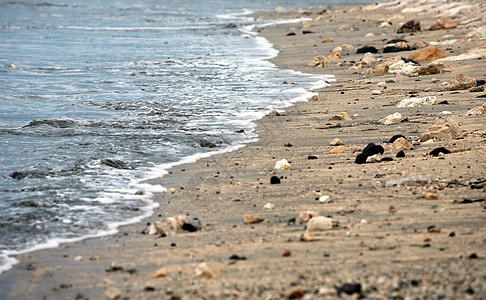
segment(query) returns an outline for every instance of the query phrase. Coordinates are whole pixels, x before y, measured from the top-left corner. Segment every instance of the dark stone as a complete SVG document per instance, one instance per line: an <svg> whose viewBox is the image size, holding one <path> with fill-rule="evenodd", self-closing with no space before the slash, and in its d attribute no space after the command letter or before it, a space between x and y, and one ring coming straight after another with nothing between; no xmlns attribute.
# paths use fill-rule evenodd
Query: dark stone
<svg viewBox="0 0 486 300"><path fill-rule="evenodd" d="M231 255L229 259L232 260L246 260L247 258L243 256L239 256L235 254L234 254L232 255Z"/></svg>
<svg viewBox="0 0 486 300"><path fill-rule="evenodd" d="M386 162L393 161L393 158L391 157L384 157L380 160Z"/></svg>
<svg viewBox="0 0 486 300"><path fill-rule="evenodd" d="M280 184L281 182L280 178L277 176L272 176L270 179L270 183L273 184Z"/></svg>
<svg viewBox="0 0 486 300"><path fill-rule="evenodd" d="M477 86L481 86L486 84L486 80L476 80Z"/></svg>
<svg viewBox="0 0 486 300"><path fill-rule="evenodd" d="M469 255L469 259L478 259L478 255L475 253L471 253L473 254Z"/></svg>
<svg viewBox="0 0 486 300"><path fill-rule="evenodd" d="M17 180L21 180L27 177L38 178L43 178L49 175L41 172L31 171L15 171L12 173L8 175L11 177Z"/></svg>
<svg viewBox="0 0 486 300"><path fill-rule="evenodd" d="M313 160L318 159L318 157L314 155L309 155L308 158L309 160Z"/></svg>
<svg viewBox="0 0 486 300"><path fill-rule="evenodd" d="M146 286L145 288L144 286L144 291L151 292L155 291L155 287L151 286Z"/></svg>
<svg viewBox="0 0 486 300"><path fill-rule="evenodd" d="M381 145L377 145L373 143L369 143L363 150L362 153L368 156L372 156L376 154L382 154L384 153L384 149Z"/></svg>
<svg viewBox="0 0 486 300"><path fill-rule="evenodd" d="M337 287L335 286L338 296L341 296L342 293L344 293L348 295L351 295L355 293L360 294L361 292L362 287L360 283L346 283L339 287Z"/></svg>
<svg viewBox="0 0 486 300"><path fill-rule="evenodd" d="M449 237L455 237L456 233L455 235L455 232L451 232L449 235Z"/></svg>
<svg viewBox="0 0 486 300"><path fill-rule="evenodd" d="M475 293L474 289L472 287L468 287L465 292L466 292L466 293L471 295Z"/></svg>
<svg viewBox="0 0 486 300"><path fill-rule="evenodd" d="M409 63L410 62L417 66L421 66L419 65L421 64L412 59L401 57L401 58L405 63Z"/></svg>
<svg viewBox="0 0 486 300"><path fill-rule="evenodd" d="M396 141L396 140L400 138L404 138L406 141L407 139L405 136L401 135L395 135L393 136L392 136L388 142L388 143L392 143Z"/></svg>
<svg viewBox="0 0 486 300"><path fill-rule="evenodd" d="M442 105L449 105L449 102L446 100L440 102L437 104Z"/></svg>
<svg viewBox="0 0 486 300"><path fill-rule="evenodd" d="M101 159L101 164L104 165L114 168L121 169L133 169L133 168L122 161L115 159L103 159L102 161Z"/></svg>
<svg viewBox="0 0 486 300"><path fill-rule="evenodd" d="M406 48L392 46L388 46L384 48L383 53L392 53L404 51L409 51L411 50L410 46L404 47Z"/></svg>
<svg viewBox="0 0 486 300"><path fill-rule="evenodd" d="M419 286L420 282L417 280L413 279L410 281L410 285L414 287L415 287Z"/></svg>
<svg viewBox="0 0 486 300"><path fill-rule="evenodd" d="M378 53L378 49L376 47L370 46L362 46L364 47L358 48L356 53L358 54L362 54L370 52L371 53Z"/></svg>
<svg viewBox="0 0 486 300"><path fill-rule="evenodd" d="M394 39L387 41L386 44L393 44L401 42L408 43L406 40L402 39Z"/></svg>
<svg viewBox="0 0 486 300"><path fill-rule="evenodd" d="M199 145L201 146L199 147L208 148L214 148L218 146L214 143L207 141L203 141L205 140L201 141L200 141Z"/></svg>
<svg viewBox="0 0 486 300"><path fill-rule="evenodd" d="M288 32L286 36L294 36L297 34L294 32L289 32L289 34Z"/></svg>
<svg viewBox="0 0 486 300"><path fill-rule="evenodd" d="M401 158L405 157L405 153L402 149L401 151L399 151L396 155L397 158Z"/></svg>
<svg viewBox="0 0 486 300"><path fill-rule="evenodd" d="M429 154L429 155L433 156L437 156L441 153L448 154L452 153L450 151L443 147L438 147L440 148L436 148L432 150Z"/></svg>
<svg viewBox="0 0 486 300"><path fill-rule="evenodd" d="M420 21L416 20L411 20L407 22L398 29L397 33L409 33L421 31Z"/></svg>
<svg viewBox="0 0 486 300"><path fill-rule="evenodd" d="M362 164L366 163L366 160L368 156L366 154L362 153L361 153L359 154L358 154L355 160L355 163L358 164Z"/></svg>
<svg viewBox="0 0 486 300"><path fill-rule="evenodd" d="M314 33L312 31L308 30L303 30L302 34L303 32L304 36L305 34L309 34Z"/></svg>
<svg viewBox="0 0 486 300"><path fill-rule="evenodd" d="M186 231L191 232L195 232L199 230L200 228L197 227L190 223L184 223L181 228Z"/></svg>
<svg viewBox="0 0 486 300"><path fill-rule="evenodd" d="M482 95L477 96L474 98L486 98L486 94L484 94Z"/></svg>

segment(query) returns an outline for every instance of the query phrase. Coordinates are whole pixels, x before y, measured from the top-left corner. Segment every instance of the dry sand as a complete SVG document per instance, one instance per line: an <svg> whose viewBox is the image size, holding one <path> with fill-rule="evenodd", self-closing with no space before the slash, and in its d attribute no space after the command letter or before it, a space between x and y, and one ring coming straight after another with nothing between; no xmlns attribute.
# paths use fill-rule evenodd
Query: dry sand
<svg viewBox="0 0 486 300"><path fill-rule="evenodd" d="M118 234L22 255L14 269L0 276L1 296L13 299L210 299L352 298L363 297L374 299L481 299L486 297L486 218L484 181L486 177L486 116L465 116L466 112L485 103L485 92L447 91L443 84L460 72L485 81L486 58L444 62L450 71L441 74L412 77L392 74L362 75L364 69L348 70L351 64L364 56L355 51L366 44L381 49L389 39L404 38L410 44L460 39L448 46L437 45L449 58L486 44L486 40L473 39L468 42L465 35L484 23L484 2L481 10L459 14L457 20L464 22L453 30L425 31L444 12L425 7L427 12L402 13L398 7L384 5L320 9L255 14L258 19L308 17L313 19L309 34L302 35L304 23L271 26L259 29L260 34L271 41L280 54L272 61L281 68L336 76L330 87L320 89L318 99L296 105L280 115L266 117L258 122L259 141L237 151L200 160L196 163L177 167L170 174L156 182L177 191L156 196L161 206L147 223L182 214L198 218L202 223L202 231L160 237L142 234L146 223L122 227ZM313 211L332 218L335 228L305 236L313 241L302 241L306 225L292 222L303 211ZM460 126L458 134L452 140L419 143L419 136L431 126L444 124L449 117ZM391 162L355 164L355 154L371 142L382 145L386 156L393 157ZM324 68L307 68L306 63L316 55L330 55L332 49L346 42L355 48L342 51L342 59L331 60L331 66ZM396 108L396 102L412 96L433 96L449 104L410 108ZM396 158L387 141L399 133L415 144L403 158ZM423 174L430 182L419 186L386 186L387 181ZM414 18L420 20L423 32L395 34L400 24ZM405 122L383 126L377 120L399 111ZM330 154L330 141L338 137L343 143L344 154ZM275 162L285 158L290 162L291 171L274 171ZM397 55L408 57L412 51L384 54L380 51L375 57L384 61ZM404 16L403 21L393 21L391 27L379 28L381 22L396 15ZM436 147L444 147L454 152L433 157L427 154ZM327 121L330 117L345 111L352 119L347 121ZM264 221L254 224L243 224L243 215L257 216ZM270 184L271 175L281 177L281 184ZM330 195L328 204L316 201L322 195ZM423 193L436 196L435 201L424 198ZM357 30L339 30L344 24ZM397 83L377 84L393 78ZM472 203L460 204L464 199L478 200ZM333 43L320 43L327 38L335 39ZM272 209L263 209L268 202L274 205Z"/></svg>

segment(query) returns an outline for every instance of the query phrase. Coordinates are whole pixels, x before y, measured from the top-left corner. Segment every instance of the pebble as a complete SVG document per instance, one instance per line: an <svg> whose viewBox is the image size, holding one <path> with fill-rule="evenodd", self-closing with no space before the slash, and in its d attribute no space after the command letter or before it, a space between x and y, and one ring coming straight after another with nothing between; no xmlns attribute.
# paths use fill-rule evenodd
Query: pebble
<svg viewBox="0 0 486 300"><path fill-rule="evenodd" d="M351 120L351 117L347 114L349 113L343 112L342 113L335 115L328 119L328 121L339 120L345 121L350 120Z"/></svg>
<svg viewBox="0 0 486 300"><path fill-rule="evenodd" d="M302 241L309 242L321 240L316 235L310 232L306 231L303 235L302 233L300 240Z"/></svg>
<svg viewBox="0 0 486 300"><path fill-rule="evenodd" d="M79 256L77 256L73 259L77 262L80 262L84 259L83 258L80 254Z"/></svg>
<svg viewBox="0 0 486 300"><path fill-rule="evenodd" d="M372 95L380 95L383 93L379 90L373 90L372 93Z"/></svg>
<svg viewBox="0 0 486 300"><path fill-rule="evenodd" d="M317 212L313 211L301 211L296 219L296 222L299 224L306 223L313 218L319 216L319 215Z"/></svg>
<svg viewBox="0 0 486 300"><path fill-rule="evenodd" d="M291 170L291 167L289 163L286 159L282 159L282 160L276 162L275 165L274 169L278 171L286 171Z"/></svg>
<svg viewBox="0 0 486 300"><path fill-rule="evenodd" d="M276 206L272 203L269 202L265 204L263 208L266 209L270 210L274 208Z"/></svg>
<svg viewBox="0 0 486 300"><path fill-rule="evenodd" d="M329 153L332 154L341 154L345 153L345 150L343 146L336 146L336 147L330 150Z"/></svg>
<svg viewBox="0 0 486 300"><path fill-rule="evenodd" d="M196 276L209 279L211 278L215 278L221 275L221 270L216 266L209 266L207 263L203 262L198 265L195 270Z"/></svg>
<svg viewBox="0 0 486 300"><path fill-rule="evenodd" d="M338 296L341 296L342 293L344 293L348 295L359 294L361 293L362 287L360 283L345 283L339 287L335 287L337 292Z"/></svg>
<svg viewBox="0 0 486 300"><path fill-rule="evenodd" d="M319 197L318 200L321 203L331 203L332 201L331 197L328 195L323 195Z"/></svg>
<svg viewBox="0 0 486 300"><path fill-rule="evenodd" d="M385 125L399 124L402 120L402 115L398 112L394 112L396 113L387 116L379 120L378 123Z"/></svg>
<svg viewBox="0 0 486 300"><path fill-rule="evenodd" d="M378 53L378 49L376 47L372 46L364 46L362 47L357 49L356 53L359 54L364 54L369 52L370 53Z"/></svg>
<svg viewBox="0 0 486 300"><path fill-rule="evenodd" d="M338 138L334 138L336 139L331 140L330 145L333 146L337 146L344 145L344 143Z"/></svg>
<svg viewBox="0 0 486 300"><path fill-rule="evenodd" d="M272 176L270 179L270 184L280 184L281 182L280 178L277 176Z"/></svg>
<svg viewBox="0 0 486 300"><path fill-rule="evenodd" d="M106 291L106 293L105 294L108 299L113 300L119 299L121 296L121 292L117 289L113 287L109 287Z"/></svg>
<svg viewBox="0 0 486 300"><path fill-rule="evenodd" d="M401 137L400 137L394 141L391 146L391 150L395 152L399 152L405 150L411 150L412 148L412 144L408 142L405 138Z"/></svg>
<svg viewBox="0 0 486 300"><path fill-rule="evenodd" d="M158 278L165 277L167 276L167 272L166 268L163 267L159 269L155 272L154 277Z"/></svg>
<svg viewBox="0 0 486 300"><path fill-rule="evenodd" d="M333 219L322 216L319 216L311 218L307 224L307 231L325 231L333 229L332 220Z"/></svg>
<svg viewBox="0 0 486 300"><path fill-rule="evenodd" d="M443 147L439 147L434 149L428 154L432 156L437 156L441 153L446 154L450 154L451 152L447 149Z"/></svg>
<svg viewBox="0 0 486 300"><path fill-rule="evenodd" d="M257 216L249 215L244 215L243 218L243 223L246 224L255 224L265 221Z"/></svg>

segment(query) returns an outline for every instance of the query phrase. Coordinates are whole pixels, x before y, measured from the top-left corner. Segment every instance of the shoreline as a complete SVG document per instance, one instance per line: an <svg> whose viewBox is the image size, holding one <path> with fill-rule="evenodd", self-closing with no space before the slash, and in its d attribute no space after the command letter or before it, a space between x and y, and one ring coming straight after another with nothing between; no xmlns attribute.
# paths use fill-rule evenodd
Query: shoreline
<svg viewBox="0 0 486 300"><path fill-rule="evenodd" d="M117 235L63 245L58 248L23 255L20 263L12 270L0 275L0 286L10 285L12 299L29 296L55 298L111 298L107 291L131 298L192 298L213 296L217 298L289 298L291 294L315 297L339 297L340 292L333 287L360 283L360 292L372 298L395 293L399 296L441 291L450 296L449 288L457 288L456 294L472 298L479 297L486 289L472 279L483 278L485 269L484 210L480 202L467 205L453 204L454 200L465 198L478 199L484 196L484 191L471 189L467 183L474 178L485 178L484 116L464 117L467 110L485 102L466 90L455 93L444 91L441 82L449 81L458 70L483 80L484 60L474 62L474 69L469 61L450 62L452 72L420 77L397 77L393 74L363 76L362 70L348 71L349 65L312 69L306 67L308 60L318 54L328 54L335 46L352 40L355 46L341 62L357 61L363 56L354 54L358 44L384 44L381 40L395 37L390 28L378 30L372 12L367 13L367 22L362 22L359 7L339 8L325 16L330 19L335 13L335 21L318 23L310 30L320 33L295 36L298 40L290 40L286 33L303 30L295 24L283 24L264 28L261 32L281 53L271 61L281 68L302 71L334 73L337 81L328 88L320 89L317 101L299 102L280 115L267 116L257 121L258 141L236 151L202 159L196 163L175 167L170 175L161 179L165 186L177 188L173 194L162 194L157 200L162 204L147 221L187 213L203 222L203 231L173 235L161 238L139 234L144 228L141 223L121 228ZM369 142L381 143L391 153L384 141L396 134L416 137L428 127L445 121L447 116L439 113L448 109L461 125L461 139L414 145L403 160L356 165L352 153L361 149ZM394 125L378 125L375 121L398 110L393 104L403 98L409 98L411 90L420 95L434 94L450 104L400 110L410 120ZM337 228L317 234L314 242L301 242L305 224L289 224L289 220L308 210L314 210L325 216L330 215L340 224ZM433 180L427 187L389 188L384 186L387 181L416 174L425 174ZM329 154L329 142L334 136L344 141L344 154ZM424 155L439 146L463 151L434 158ZM291 162L292 171L273 171L274 163L284 157ZM433 40L443 36L443 32L424 31L411 37ZM265 221L247 226L240 220L245 214L258 216ZM327 121L331 116L348 111L351 121ZM195 273L202 263L209 265L208 278L202 278ZM354 24L364 29L346 32L339 36L339 27ZM322 194L330 194L333 203L320 203L314 199ZM387 34L368 40L364 37L369 29ZM438 194L439 200L421 199L421 191ZM282 176L280 185L269 185L272 175ZM116 260L122 268L113 272L105 271ZM320 45L320 40L329 37L336 39L332 45ZM381 86L377 85L390 77L399 82ZM165 275L157 278L153 273L165 267ZM463 52L459 43L447 51ZM269 202L276 206L270 210L262 209ZM473 42L475 46L485 44L485 40ZM458 36L467 30L458 27ZM434 77L440 79L436 84L429 81ZM234 255L244 259L227 259ZM373 95L378 88L383 94ZM462 278L465 283L453 281ZM448 186L455 179L458 183Z"/></svg>
<svg viewBox="0 0 486 300"><path fill-rule="evenodd" d="M147 171L148 176L141 179L137 179L134 184L140 191L143 190L144 196L148 196L147 201L148 205L143 210L147 212L141 216L137 216L122 222L111 223L105 229L79 237L73 238L54 238L26 249L6 251L5 260L7 263L0 266L0 274L7 272L19 262L14 258L32 252L52 249L64 244L73 244L88 239L94 239L117 234L120 227L128 226L143 222L143 220L153 216L155 209L159 203L153 200L158 195L166 192L166 188L161 186L156 182L153 186L150 182L159 180L170 172L170 170L179 166L191 164L203 159L213 156L235 151L259 139L252 131L249 138L236 144L230 145L222 149L214 151L200 152L180 158L178 161L162 164L152 168ZM286 99L278 109L283 110L296 103L308 98L305 94L297 97ZM248 122L253 123L259 119L267 115L271 110L266 111L262 111L260 117ZM321 75L302 74L310 78L314 76L316 80L321 77L326 78ZM298 23L301 19L283 21L287 23ZM242 31L246 34L251 34L257 37L256 32ZM233 15L243 17L252 13L245 13ZM269 58L261 59L262 62L267 62L277 54ZM274 49L268 44L268 51L273 53ZM306 89L306 94L312 93Z"/></svg>

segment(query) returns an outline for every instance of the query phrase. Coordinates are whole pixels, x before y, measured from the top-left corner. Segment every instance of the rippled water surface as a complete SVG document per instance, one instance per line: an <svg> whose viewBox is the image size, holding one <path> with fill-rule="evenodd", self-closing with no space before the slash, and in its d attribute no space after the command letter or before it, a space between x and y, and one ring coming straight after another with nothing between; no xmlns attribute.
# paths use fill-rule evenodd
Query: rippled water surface
<svg viewBox="0 0 486 300"><path fill-rule="evenodd" d="M242 30L257 21L234 15L257 9L272 9L277 6L302 7L322 5L322 1L256 0L168 1L116 1L74 0L70 1L0 1L0 8L0 154L0 272L7 269L13 261L9 256L27 250L55 245L60 242L84 237L111 233L117 226L138 220L152 211L151 193L162 189L141 184L142 179L161 175L170 164L193 159L204 153L234 149L255 138L252 121L274 108L287 106L297 100L307 98L306 90L318 81L321 86L326 78L280 71L263 59L276 55L266 41ZM297 84L292 86L281 83L290 79ZM146 190L145 195L135 195L140 188Z"/></svg>

